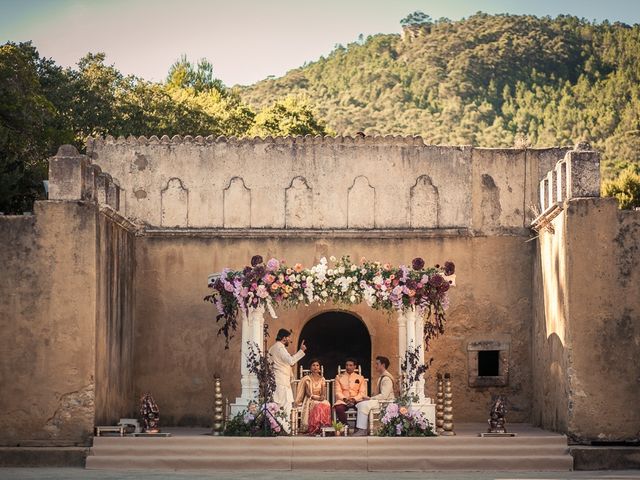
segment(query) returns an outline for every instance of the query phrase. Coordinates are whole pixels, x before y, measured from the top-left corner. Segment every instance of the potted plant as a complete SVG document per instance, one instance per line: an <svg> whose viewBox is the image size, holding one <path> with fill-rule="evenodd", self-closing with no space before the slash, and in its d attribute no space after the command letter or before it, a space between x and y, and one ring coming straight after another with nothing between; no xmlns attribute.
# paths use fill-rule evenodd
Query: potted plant
<svg viewBox="0 0 640 480"><path fill-rule="evenodd" d="M344 424L338 421L333 421L332 424L333 429L334 429L336 437L337 436L341 436L344 430Z"/></svg>

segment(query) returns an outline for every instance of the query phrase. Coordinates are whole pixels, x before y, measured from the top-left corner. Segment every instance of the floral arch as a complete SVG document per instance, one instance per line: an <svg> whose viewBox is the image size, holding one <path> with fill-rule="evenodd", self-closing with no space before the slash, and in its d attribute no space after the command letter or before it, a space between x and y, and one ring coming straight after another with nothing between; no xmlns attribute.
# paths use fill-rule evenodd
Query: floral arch
<svg viewBox="0 0 640 480"><path fill-rule="evenodd" d="M448 260L443 266L426 267L423 258L414 258L410 266L395 266L362 258L359 264L352 262L349 256L324 258L315 266L305 267L300 263L290 266L272 257L266 263L259 254L251 258L251 265L237 271L225 268L222 272L209 276L208 283L213 292L204 298L215 305L218 311L216 319L220 326L217 334L225 336L225 349L241 322L242 346L241 350L242 360L247 354L248 345L254 344L263 349L265 334L264 314L267 310L272 318L276 319L275 306L295 307L332 302L338 306L348 306L364 302L373 309L396 313L398 326L398 351L401 359L410 348L420 353L422 360L431 340L444 332L449 287L455 284L455 265ZM258 381L247 369L245 362L241 361L241 379L242 393L233 406L236 411L247 405L255 396ZM414 384L416 395L424 398L424 378Z"/></svg>

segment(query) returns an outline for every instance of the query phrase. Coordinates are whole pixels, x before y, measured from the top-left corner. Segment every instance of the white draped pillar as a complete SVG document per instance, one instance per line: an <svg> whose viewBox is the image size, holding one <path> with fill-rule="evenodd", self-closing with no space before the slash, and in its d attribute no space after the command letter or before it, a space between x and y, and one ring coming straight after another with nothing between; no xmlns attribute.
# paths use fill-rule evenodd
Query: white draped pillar
<svg viewBox="0 0 640 480"><path fill-rule="evenodd" d="M407 328L406 319L403 312L398 312L397 320L398 324L398 374L398 378L401 379L401 372L402 374L401 365L406 351L407 345L407 332L406 334Z"/></svg>
<svg viewBox="0 0 640 480"><path fill-rule="evenodd" d="M263 348L264 309L263 305L256 308L250 307L247 314L242 310L240 310L241 320L241 336L242 340L240 356L241 378L241 394L231 406L231 413L235 414L247 408L248 404L257 399L258 381L256 375L249 372L247 365L247 358L249 351L249 345L256 345L261 353Z"/></svg>
<svg viewBox="0 0 640 480"><path fill-rule="evenodd" d="M415 308L411 308L398 313L398 346L399 364L403 361L408 347L414 348L420 347L418 363L424 363L425 359L424 332L424 317L416 314ZM430 398L424 394L425 384L424 375L421 375L420 379L415 383L409 393L417 394L419 398L418 402L411 404L413 409L421 411L435 428L435 406Z"/></svg>
<svg viewBox="0 0 640 480"><path fill-rule="evenodd" d="M425 362L424 328L424 315L416 315L415 324L415 335L414 333L415 344L419 348L418 355L420 364L424 364ZM415 385L416 392L421 402L425 400L425 385L424 374L422 374L414 385Z"/></svg>
<svg viewBox="0 0 640 480"><path fill-rule="evenodd" d="M406 321L406 349L412 348L410 349L415 349L417 344L416 337L416 314L414 308L409 309L405 309L404 314ZM416 384L414 383L409 393L413 394L417 393L416 390ZM406 351L403 354L403 358Z"/></svg>

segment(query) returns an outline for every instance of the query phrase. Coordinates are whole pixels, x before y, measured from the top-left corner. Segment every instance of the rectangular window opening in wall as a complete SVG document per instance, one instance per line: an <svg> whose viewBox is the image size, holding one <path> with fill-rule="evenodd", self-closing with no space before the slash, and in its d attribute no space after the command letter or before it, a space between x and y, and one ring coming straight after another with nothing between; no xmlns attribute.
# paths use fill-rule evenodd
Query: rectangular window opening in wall
<svg viewBox="0 0 640 480"><path fill-rule="evenodd" d="M497 350L487 350L485 351L478 351L478 376L483 377L500 376L500 352Z"/></svg>
<svg viewBox="0 0 640 480"><path fill-rule="evenodd" d="M482 388L491 387L504 387L509 385L509 367L510 361L509 356L510 350L511 336L507 334L495 334L493 335L477 335L469 339L467 344L468 372L468 383L470 387Z"/></svg>

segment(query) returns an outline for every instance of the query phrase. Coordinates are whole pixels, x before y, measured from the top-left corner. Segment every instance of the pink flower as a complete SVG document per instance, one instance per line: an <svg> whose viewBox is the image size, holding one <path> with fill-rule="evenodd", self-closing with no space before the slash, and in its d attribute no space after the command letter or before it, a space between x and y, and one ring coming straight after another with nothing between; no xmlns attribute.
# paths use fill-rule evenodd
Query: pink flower
<svg viewBox="0 0 640 480"><path fill-rule="evenodd" d="M275 280L275 276L271 274L268 274L263 277L263 281L268 284L272 284Z"/></svg>
<svg viewBox="0 0 640 480"><path fill-rule="evenodd" d="M266 268L267 266L267 270L272 271L272 272L276 270L280 267L280 263L277 259L273 258L271 258L267 263Z"/></svg>

